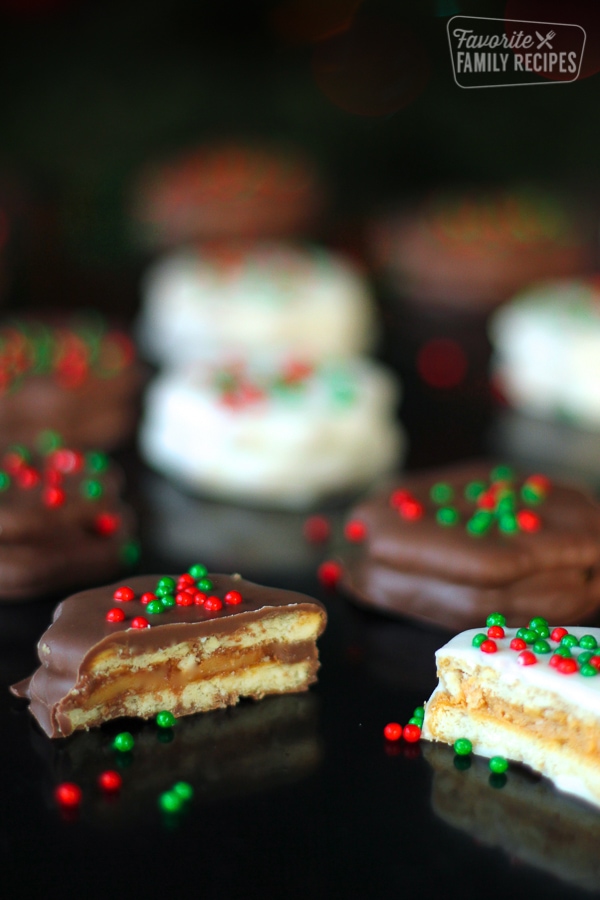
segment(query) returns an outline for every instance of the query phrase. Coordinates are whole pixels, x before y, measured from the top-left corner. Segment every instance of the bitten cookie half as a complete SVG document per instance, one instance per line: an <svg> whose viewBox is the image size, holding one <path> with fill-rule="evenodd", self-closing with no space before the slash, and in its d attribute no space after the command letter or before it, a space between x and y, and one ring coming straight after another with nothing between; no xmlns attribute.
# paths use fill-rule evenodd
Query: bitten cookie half
<svg viewBox="0 0 600 900"><path fill-rule="evenodd" d="M530 622L530 628L517 630L492 625L487 633L472 629L459 634L436 653L439 683L426 705L422 738L452 744L463 737L470 741L474 753L486 757L500 756L526 765L550 778L559 789L600 806L600 657L600 628L550 627L539 616ZM488 637L493 628L499 637Z"/></svg>
<svg viewBox="0 0 600 900"><path fill-rule="evenodd" d="M326 626L326 613L323 605L302 594L259 586L236 576L208 575L204 566L196 565L180 576L140 576L123 585L117 584L73 595L58 606L52 624L41 638L37 649L42 666L29 678L12 687L13 694L30 699L30 710L49 737L62 737L121 716L149 718L166 709L177 717L236 704L241 697L260 699L266 695L305 691L315 680L319 664L316 641Z"/></svg>

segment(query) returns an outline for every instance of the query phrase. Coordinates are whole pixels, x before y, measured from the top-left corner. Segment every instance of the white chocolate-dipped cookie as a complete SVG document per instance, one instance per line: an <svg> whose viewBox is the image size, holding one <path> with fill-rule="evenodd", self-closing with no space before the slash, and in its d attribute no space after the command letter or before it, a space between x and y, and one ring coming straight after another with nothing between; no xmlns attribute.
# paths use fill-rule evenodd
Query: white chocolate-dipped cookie
<svg viewBox="0 0 600 900"><path fill-rule="evenodd" d="M600 284L593 279L541 283L521 293L495 314L491 322L491 335L495 348L494 371L499 387L511 405L522 412L542 418L561 418L586 428L600 429Z"/></svg>
<svg viewBox="0 0 600 900"><path fill-rule="evenodd" d="M531 620L529 629L510 629L498 624L481 631L471 629L456 636L436 653L439 682L426 706L422 736L427 739L452 744L461 739L471 742L473 752L484 757L500 757L522 763L552 779L558 788L600 806L600 770L597 763L600 750L600 659L599 651L600 629L585 627L551 627L542 617ZM500 614L493 614L487 622L502 622Z"/></svg>
<svg viewBox="0 0 600 900"><path fill-rule="evenodd" d="M145 352L158 362L172 365L208 358L221 358L223 353L243 353L286 352L312 361L351 356L369 349L375 341L375 317L370 289L359 270L342 256L315 247L307 248L285 243L265 242L259 244L217 245L181 250L158 260L147 273L143 290L144 299L139 325L140 341Z"/></svg>
<svg viewBox="0 0 600 900"><path fill-rule="evenodd" d="M152 466L190 489L208 495L267 506L287 508L309 508L322 499L362 489L398 464L403 446L403 434L394 417L399 392L394 378L386 371L364 358L316 367L294 361L286 363L202 364L164 374L155 381L147 394L146 415L141 434L141 452Z"/></svg>

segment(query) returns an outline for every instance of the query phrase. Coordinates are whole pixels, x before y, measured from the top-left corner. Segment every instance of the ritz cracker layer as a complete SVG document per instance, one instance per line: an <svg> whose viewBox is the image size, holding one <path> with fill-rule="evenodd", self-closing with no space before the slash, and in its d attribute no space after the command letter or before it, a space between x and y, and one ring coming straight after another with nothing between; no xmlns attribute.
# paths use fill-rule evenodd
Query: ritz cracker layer
<svg viewBox="0 0 600 900"><path fill-rule="evenodd" d="M152 717L163 709L179 716L236 704L241 697L259 699L268 694L281 694L305 691L315 680L319 664L316 641L327 623L323 605L302 594L259 586L237 576L208 575L205 566L197 565L179 576L139 576L122 585L118 584L76 594L58 605L53 622L37 644L41 665L32 676L12 687L13 694L30 699L30 711L49 737L62 737L121 716Z"/></svg>

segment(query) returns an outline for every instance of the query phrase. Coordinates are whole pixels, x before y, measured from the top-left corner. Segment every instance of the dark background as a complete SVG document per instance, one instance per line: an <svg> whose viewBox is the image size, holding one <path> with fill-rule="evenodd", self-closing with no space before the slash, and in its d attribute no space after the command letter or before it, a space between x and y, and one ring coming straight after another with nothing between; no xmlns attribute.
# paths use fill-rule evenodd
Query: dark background
<svg viewBox="0 0 600 900"><path fill-rule="evenodd" d="M452 77L446 30L448 15L503 16L506 4L495 2L385 2L381 0L285 0L265 3L197 2L190 0L148 0L144 3L90 2L83 0L4 0L0 4L0 170L14 195L16 177L23 214L12 243L17 275L10 298L11 304L99 304L129 312L135 308L139 257L132 245L126 212L132 181L143 163L217 136L269 136L307 147L322 168L331 198L324 236L359 247L364 218L376 207L438 184L502 184L528 181L581 191L592 201L599 189L597 100L600 36L595 4L510 2L505 11L514 18L580 22L588 29L582 80L577 83L483 90L459 90Z"/></svg>
<svg viewBox="0 0 600 900"><path fill-rule="evenodd" d="M374 209L437 184L502 184L531 180L583 192L593 206L600 187L597 53L600 25L594 26L595 4L510 3L507 14L519 18L582 23L589 33L582 79L576 84L466 91L454 85L445 26L449 14L504 16L504 3L305 2L249 3L149 0L143 4L70 0L3 0L0 5L0 189L13 219L9 252L11 279L5 307L94 306L130 317L138 306L138 279L147 259L132 241L126 208L132 181L144 162L216 136L268 136L296 142L314 155L330 188L330 209L319 236L360 253L364 221ZM208 714L197 737L191 723L180 723L172 745L154 741L151 725L132 725L141 749L126 774L122 797L112 806L98 795L93 782L100 770L116 764L109 743L115 727L56 743L42 738L23 708L9 698L4 686L28 674L35 664L35 641L49 621L52 601L0 611L1 699L0 891L10 898L48 896L255 898L461 897L581 896L571 875L598 871L577 827L599 828L598 817L545 787L541 802L537 782L515 771L508 775L523 797L511 812L514 828L498 828L495 841L476 823L455 829L431 808L432 785L441 777L419 751L404 745L395 754L383 745L382 727L389 719L404 722L435 685L433 652L445 635L358 612L319 586L312 566L276 578L278 584L323 597L331 622L321 644L323 667L302 736L320 761L304 770L295 766L296 737L283 710L268 732L243 726L248 707ZM412 438L414 464L482 450L481 420L471 415L458 432L448 425L440 442L437 419L424 409ZM184 772L198 793L187 817L165 823L156 808L156 796ZM64 821L51 798L54 784L69 777L81 780L86 796L78 821ZM156 546L144 548L143 571L175 569L174 556ZM502 823L508 795L491 787L482 804L488 821ZM541 852L534 864L528 854L527 823L539 805L530 834L539 836ZM570 877L550 874L572 845ZM251 574L273 583L274 571L266 566ZM450 749L444 762L453 771Z"/></svg>

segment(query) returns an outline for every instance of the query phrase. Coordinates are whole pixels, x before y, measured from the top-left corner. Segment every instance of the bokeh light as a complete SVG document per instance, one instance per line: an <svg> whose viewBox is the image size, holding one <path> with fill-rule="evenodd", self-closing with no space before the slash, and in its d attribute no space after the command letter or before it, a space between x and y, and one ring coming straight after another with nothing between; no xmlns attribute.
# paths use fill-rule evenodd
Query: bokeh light
<svg viewBox="0 0 600 900"><path fill-rule="evenodd" d="M430 70L428 54L418 37L409 27L394 21L359 16L348 30L321 42L314 48L312 66L314 79L318 87L331 102L343 110L360 116L371 117L390 115L407 106L421 94L428 81Z"/></svg>
<svg viewBox="0 0 600 900"><path fill-rule="evenodd" d="M270 16L270 23L275 33L282 39L291 44L308 44L323 40L348 29L351 25L362 0L286 0L273 9Z"/></svg>
<svg viewBox="0 0 600 900"><path fill-rule="evenodd" d="M417 357L417 370L422 380L431 387L442 389L448 389L456 387L462 383L467 373L468 365L466 354L458 342L448 338L433 338L420 347Z"/></svg>

